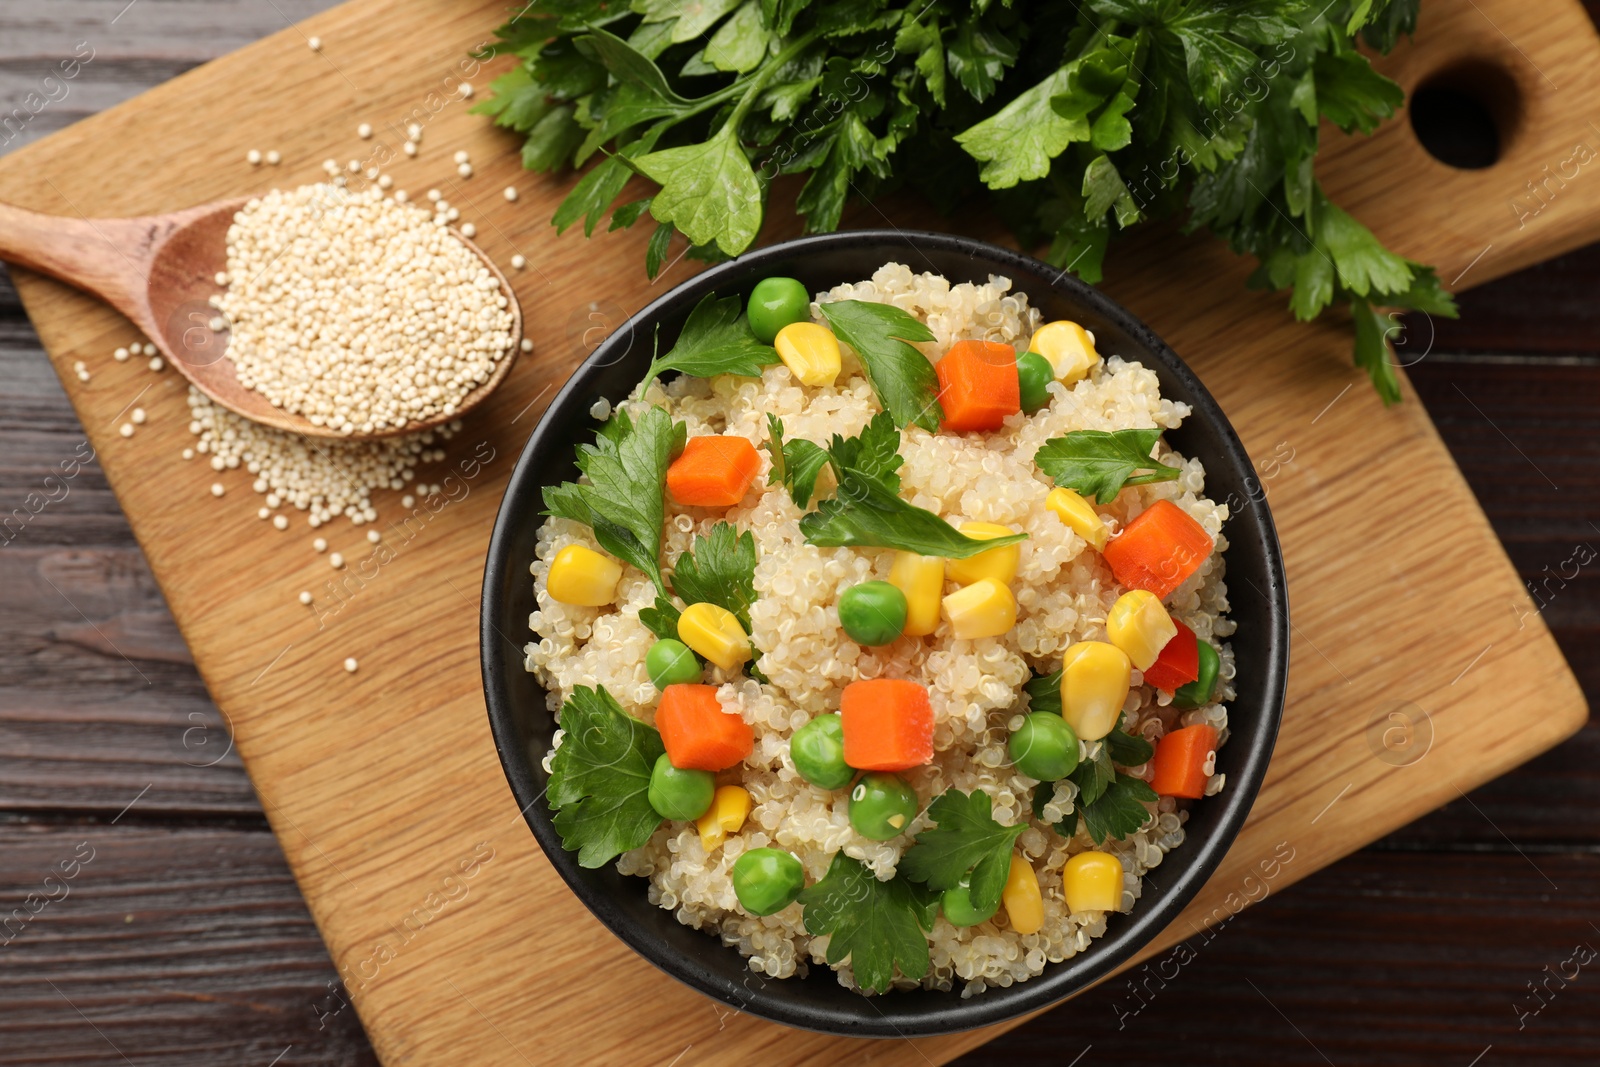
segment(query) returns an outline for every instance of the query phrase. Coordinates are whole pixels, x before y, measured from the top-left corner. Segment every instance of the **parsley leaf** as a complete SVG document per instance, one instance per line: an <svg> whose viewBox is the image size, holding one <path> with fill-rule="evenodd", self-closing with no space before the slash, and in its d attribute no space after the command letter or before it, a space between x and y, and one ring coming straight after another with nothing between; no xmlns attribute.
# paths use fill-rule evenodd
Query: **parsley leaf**
<svg viewBox="0 0 1600 1067"><path fill-rule="evenodd" d="M1182 474L1179 468L1160 464L1150 457L1160 435L1160 428L1128 429L1109 432L1096 430L1072 431L1062 437L1050 439L1039 448L1034 458L1035 464L1058 485L1072 489L1087 496L1094 495L1100 505L1113 502L1124 486L1145 484L1176 479ZM1137 470L1145 470L1150 473L1135 476Z"/></svg>
<svg viewBox="0 0 1600 1067"><path fill-rule="evenodd" d="M1129 734L1117 728L1107 735L1104 741L1111 760L1117 765L1136 768L1152 759L1154 749L1150 742L1141 736Z"/></svg>
<svg viewBox="0 0 1600 1067"><path fill-rule="evenodd" d="M717 298L714 293L708 293L690 314L672 349L653 361L643 380L647 383L670 369L696 377L710 377L720 374L732 374L750 377L759 377L764 366L778 362L775 348L757 341L744 315L741 301L736 297Z"/></svg>
<svg viewBox="0 0 1600 1067"><path fill-rule="evenodd" d="M678 639L678 624L681 613L680 609L668 598L658 595L653 605L640 610L638 616L641 623L659 639Z"/></svg>
<svg viewBox="0 0 1600 1067"><path fill-rule="evenodd" d="M688 604L707 602L724 608L736 615L747 633L751 627L749 609L757 598L754 588L754 575L757 559L754 537L749 531L740 535L732 524L719 522L713 526L709 537L695 535L692 549L683 553L676 562L672 582L675 593Z"/></svg>
<svg viewBox="0 0 1600 1067"><path fill-rule="evenodd" d="M840 852L836 853L824 878L800 892L804 928L813 936L829 935L826 962L835 967L849 957L857 986L880 994L887 991L897 968L904 977L920 980L928 971L930 959L925 930L931 930L937 911L937 899L907 880L897 877L887 882L879 881L866 866Z"/></svg>
<svg viewBox="0 0 1600 1067"><path fill-rule="evenodd" d="M652 152L634 161L639 171L662 186L652 200L651 213L659 222L676 226L694 245L714 244L729 256L737 255L752 244L761 225L763 190L730 123L708 141Z"/></svg>
<svg viewBox="0 0 1600 1067"><path fill-rule="evenodd" d="M1060 668L1048 674L1033 677L1024 687L1030 698L1030 712L1053 712L1060 715L1062 709L1061 686L1063 672Z"/></svg>
<svg viewBox="0 0 1600 1067"><path fill-rule="evenodd" d="M1109 746L1101 745L1094 758L1080 762L1069 777L1079 788L1078 804L1080 808L1093 803L1101 797L1111 783L1116 773L1109 751Z"/></svg>
<svg viewBox="0 0 1600 1067"><path fill-rule="evenodd" d="M601 547L650 576L661 594L666 595L659 560L664 511L663 486L675 434L674 420L662 409L649 407L636 422L620 409L601 429L594 444L578 446L577 465L590 482L567 482L544 489L545 513L590 525Z"/></svg>
<svg viewBox="0 0 1600 1067"><path fill-rule="evenodd" d="M646 797L651 772L664 747L656 730L628 715L603 687L593 689L577 686L559 712L564 738L554 757L546 796L556 812L553 822L567 850L577 850L581 867L600 868L624 852L644 845L661 821Z"/></svg>
<svg viewBox="0 0 1600 1067"><path fill-rule="evenodd" d="M1355 330L1355 362L1371 379L1385 405L1397 404L1402 396L1387 334L1398 327L1386 315L1374 308L1364 300L1351 300L1350 308Z"/></svg>
<svg viewBox="0 0 1600 1067"><path fill-rule="evenodd" d="M1066 119L1052 108L1052 100L1068 91L1070 68L1062 67L1021 94L993 116L972 126L956 136L955 140L969 154L983 163L980 179L991 189L1010 188L1023 181L1045 177L1051 169L1051 160L1076 141L1088 141L1091 133L1089 123L1083 119Z"/></svg>
<svg viewBox="0 0 1600 1067"><path fill-rule="evenodd" d="M820 304L821 311L835 334L856 352L884 409L891 415L895 426L917 425L936 433L943 414L938 402L939 382L931 361L907 342L927 342L936 339L927 326L910 314L890 304L849 300Z"/></svg>
<svg viewBox="0 0 1600 1067"><path fill-rule="evenodd" d="M808 508L820 471L830 463L827 451L813 442L802 438L785 442L783 422L775 415L768 413L770 436L766 448L772 458L772 471L770 477L787 487L796 505L802 509Z"/></svg>
<svg viewBox="0 0 1600 1067"><path fill-rule="evenodd" d="M1142 780L1119 773L1101 796L1093 802L1079 807L1085 828L1095 845L1102 844L1108 837L1122 839L1138 831L1150 817L1150 811L1143 804L1158 801L1158 795Z"/></svg>
<svg viewBox="0 0 1600 1067"><path fill-rule="evenodd" d="M879 412L857 438L834 437L827 452L839 486L835 495L801 518L800 529L808 542L823 547L848 546L891 548L948 558L966 558L986 550L1026 539L1026 533L985 540L966 537L941 518L898 497L900 480L896 470L902 461L897 452L900 436L887 412Z"/></svg>
<svg viewBox="0 0 1600 1067"><path fill-rule="evenodd" d="M937 825L918 834L914 845L903 854L899 869L908 877L941 891L953 887L970 872L970 896L975 909L982 912L998 905L1008 877L1013 844L1027 826L1026 822L1007 828L992 818L990 796L980 789L969 794L950 788L928 805L927 814Z"/></svg>

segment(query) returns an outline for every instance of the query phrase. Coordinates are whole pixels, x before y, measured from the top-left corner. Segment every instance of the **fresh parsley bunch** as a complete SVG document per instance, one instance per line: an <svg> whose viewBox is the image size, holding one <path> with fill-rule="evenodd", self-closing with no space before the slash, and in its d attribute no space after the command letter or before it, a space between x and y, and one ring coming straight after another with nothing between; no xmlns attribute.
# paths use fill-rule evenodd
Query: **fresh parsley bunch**
<svg viewBox="0 0 1600 1067"><path fill-rule="evenodd" d="M1415 27L1417 0L921 0L592 0L533 0L498 34L522 60L475 109L526 135L523 162L535 171L592 165L554 215L557 228L631 227L648 214L657 222L647 249L647 271L659 273L676 229L701 260L735 256L755 242L775 177L807 174L794 204L812 233L837 229L847 197L912 186L946 210L974 197L990 200L1025 243L1090 283L1098 281L1111 234L1147 219L1178 216L1189 230L1204 228L1260 262L1250 284L1292 291L1290 309L1307 321L1335 302L1349 307L1355 326L1355 357L1388 403L1399 398L1382 306L1454 316L1454 304L1432 269L1387 251L1368 229L1329 200L1313 175L1320 121L1368 134L1403 103L1400 87L1373 71L1356 41L1385 52ZM652 197L619 203L628 179L638 173L659 186Z"/></svg>

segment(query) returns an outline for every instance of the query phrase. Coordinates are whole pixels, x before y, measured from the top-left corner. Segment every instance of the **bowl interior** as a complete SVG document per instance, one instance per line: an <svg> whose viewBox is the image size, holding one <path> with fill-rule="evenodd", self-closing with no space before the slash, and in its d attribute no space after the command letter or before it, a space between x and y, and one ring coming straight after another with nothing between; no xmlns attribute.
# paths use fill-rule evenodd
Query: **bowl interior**
<svg viewBox="0 0 1600 1067"><path fill-rule="evenodd" d="M1167 925L1213 872L1241 826L1266 770L1281 715L1287 667L1287 600L1279 546L1250 461L1219 407L1182 361L1145 326L1100 293L1044 264L1005 249L953 236L895 231L857 231L813 237L770 247L708 270L657 300L609 337L572 376L525 447L502 504L489 550L482 607L482 653L487 702L496 743L515 797L555 869L597 917L640 954L672 976L732 1007L793 1026L852 1036L915 1037L966 1029L1010 1019L1060 1000L1112 972ZM1189 403L1194 413L1168 438L1177 450L1205 462L1209 497L1232 503L1227 560L1238 696L1230 705L1230 739L1217 758L1229 781L1223 793L1193 807L1185 840L1145 882L1144 895L1132 914L1111 917L1106 934L1082 953L1025 982L963 1000L958 992L912 991L867 998L841 987L830 969L817 964L806 978L772 979L752 973L741 955L648 902L642 879L621 876L612 866L586 871L562 848L542 796L547 777L539 764L556 728L542 688L522 664L530 613L536 608L529 570L542 510L541 487L576 477L575 442L591 440L597 422L588 413L596 398L624 399L645 372L657 324L664 351L705 292L745 296L762 277L794 276L813 293L869 276L889 260L944 275L953 283L1004 275L1051 319L1072 318L1096 333L1098 349L1156 368L1164 396Z"/></svg>

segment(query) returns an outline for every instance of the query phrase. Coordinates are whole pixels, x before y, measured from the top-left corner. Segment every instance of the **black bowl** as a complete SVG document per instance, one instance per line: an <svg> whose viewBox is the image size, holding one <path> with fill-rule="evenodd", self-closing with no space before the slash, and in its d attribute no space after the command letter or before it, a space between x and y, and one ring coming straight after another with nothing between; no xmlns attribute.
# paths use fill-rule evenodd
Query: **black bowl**
<svg viewBox="0 0 1600 1067"><path fill-rule="evenodd" d="M1272 521L1246 451L1217 404L1187 366L1152 331L1103 294L1047 265L1010 250L951 235L895 231L855 231L811 237L768 247L707 270L655 301L602 343L566 384L529 440L508 485L489 546L482 603L481 655L490 726L514 795L551 864L596 917L645 958L675 978L733 1008L791 1026L847 1036L914 1037L959 1031L1015 1018L1061 1000L1110 974L1165 928L1214 872L1247 816L1266 771L1281 717L1288 659L1288 607L1283 563ZM758 279L772 275L798 278L812 293L867 277L889 260L942 274L953 282L986 280L991 273L1005 276L1051 319L1070 318L1094 331L1100 350L1138 360L1157 371L1164 396L1189 403L1194 414L1167 437L1175 449L1205 462L1209 496L1235 504L1228 524L1227 575L1231 592L1237 697L1230 705L1230 741L1217 757L1229 780L1224 793L1194 806L1185 843L1166 858L1132 914L1112 917L1106 934L1084 952L1025 982L963 1000L958 991L909 991L868 998L842 988L829 968L814 965L807 978L771 979L752 974L742 956L648 902L643 880L618 874L612 865L587 871L563 848L542 795L547 777L539 763L555 728L542 688L524 668L522 651L535 601L529 567L541 518L541 487L576 477L574 442L591 439L596 423L588 412L596 398L623 399L645 373L657 324L664 348L672 343L690 311L707 292L747 296Z"/></svg>

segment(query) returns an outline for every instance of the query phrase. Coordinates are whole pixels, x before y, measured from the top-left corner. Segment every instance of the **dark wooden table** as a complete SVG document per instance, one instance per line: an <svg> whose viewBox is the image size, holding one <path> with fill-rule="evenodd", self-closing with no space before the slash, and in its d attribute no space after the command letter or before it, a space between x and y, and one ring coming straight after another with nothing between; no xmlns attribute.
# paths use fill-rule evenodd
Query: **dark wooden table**
<svg viewBox="0 0 1600 1067"><path fill-rule="evenodd" d="M0 926L0 1064L366 1064L375 1062L259 806L113 496L91 461L57 501L0 544L0 915L27 915ZM1600 1062L1600 726L1591 725L1569 743L1243 913L1210 937L1073 1001L959 1061L966 1065L1157 1063L1208 1063L1472 1065ZM1544 615L1593 700L1600 692L1600 245L1465 294L1461 322L1445 324L1411 378L1524 578L1541 584ZM0 117L22 102L50 66L88 40L95 57L64 99L51 103L0 149L9 150L331 4L316 0L0 0ZM0 516L34 492L61 493L49 476L86 451L76 419L2 270L0 274ZM1373 626L1427 626L1419 619L1371 619Z"/></svg>

